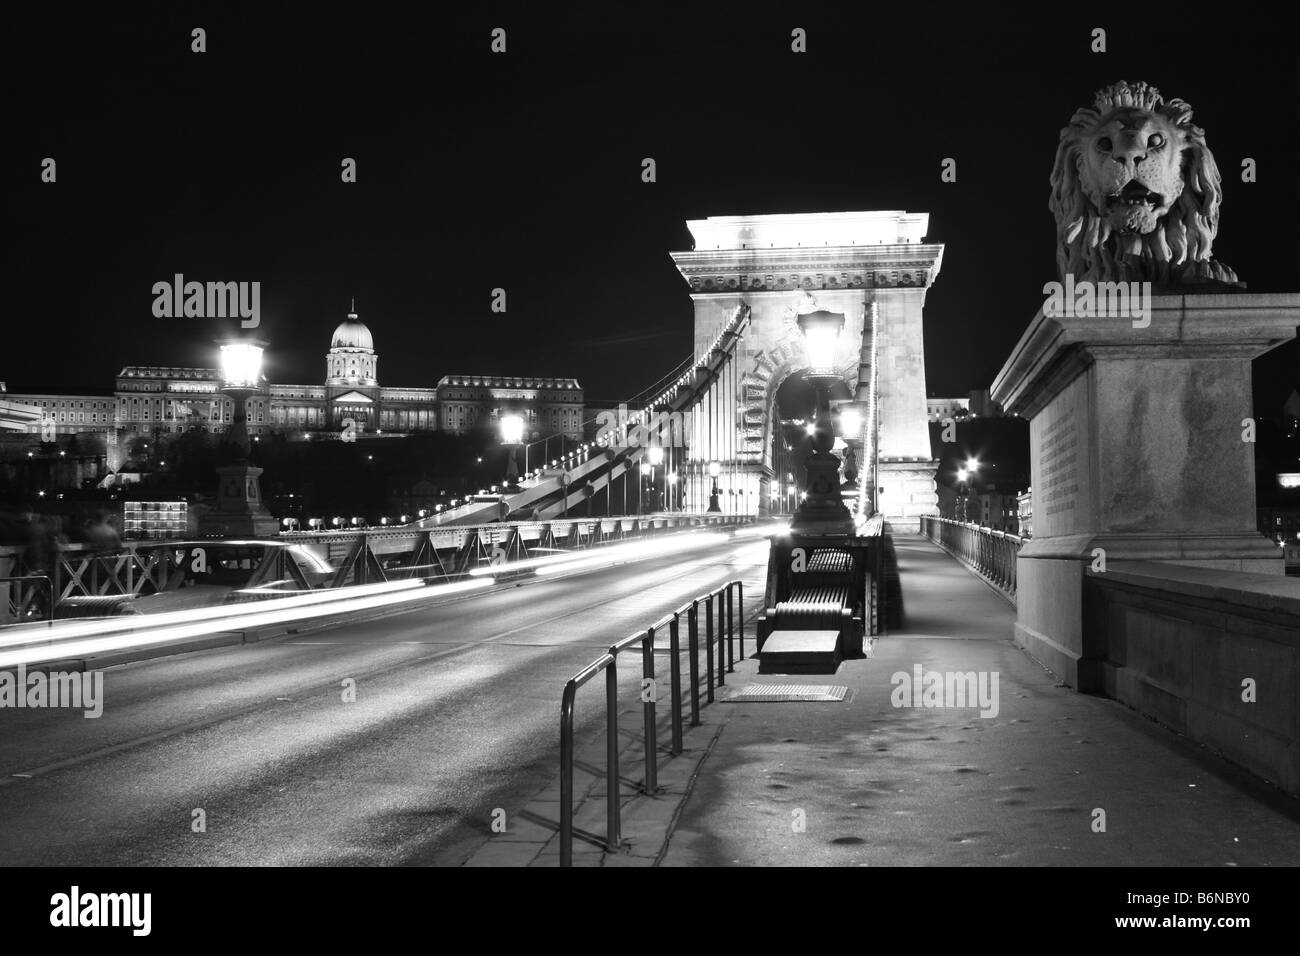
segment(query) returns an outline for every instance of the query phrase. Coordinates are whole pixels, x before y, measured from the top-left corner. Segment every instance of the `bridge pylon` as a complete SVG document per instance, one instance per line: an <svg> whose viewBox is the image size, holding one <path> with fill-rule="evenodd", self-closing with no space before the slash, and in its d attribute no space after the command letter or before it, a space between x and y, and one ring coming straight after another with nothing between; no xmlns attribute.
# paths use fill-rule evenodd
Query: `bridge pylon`
<svg viewBox="0 0 1300 956"><path fill-rule="evenodd" d="M671 253L689 288L695 311L695 351L698 358L717 348L739 309L749 314L727 367L720 368L693 411L689 459L702 464L719 463L723 507L758 515L793 512L804 492L802 461L810 454L778 406L778 391L793 377L803 377L811 365L796 323L796 316L822 310L845 314L847 323L837 345L834 365L844 386L836 407L852 406L862 427L836 437L839 453L852 448L862 491L853 510L863 515L875 506L897 530L918 530L920 516L937 514L936 461L931 454L926 402L922 312L926 293L941 268L943 245L924 242L928 214L887 211L724 217L689 221L695 248Z"/></svg>

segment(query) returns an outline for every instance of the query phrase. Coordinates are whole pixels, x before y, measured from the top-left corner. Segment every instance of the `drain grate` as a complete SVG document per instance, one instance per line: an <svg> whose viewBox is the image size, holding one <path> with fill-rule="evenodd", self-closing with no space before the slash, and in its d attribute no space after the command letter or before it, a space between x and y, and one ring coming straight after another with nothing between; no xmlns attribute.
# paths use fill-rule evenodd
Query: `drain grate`
<svg viewBox="0 0 1300 956"><path fill-rule="evenodd" d="M732 694L724 700L738 702L839 702L844 700L848 692L847 686L830 685L780 684L762 683L748 684L737 692Z"/></svg>

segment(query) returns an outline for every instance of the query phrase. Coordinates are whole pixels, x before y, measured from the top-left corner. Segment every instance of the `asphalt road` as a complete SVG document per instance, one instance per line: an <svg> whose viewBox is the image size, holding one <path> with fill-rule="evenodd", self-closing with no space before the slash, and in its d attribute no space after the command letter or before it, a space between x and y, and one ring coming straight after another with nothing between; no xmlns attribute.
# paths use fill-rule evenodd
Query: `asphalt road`
<svg viewBox="0 0 1300 956"><path fill-rule="evenodd" d="M747 596L755 594L766 563L766 541L759 539L596 572L543 578L398 614L260 644L189 653L104 670L104 716L92 720L73 710L0 709L0 865L458 865L489 837L493 810L519 807L558 776L558 702L564 682L611 643L733 576L745 578ZM600 693L579 706L579 741L601 734L604 714ZM640 671L627 665L619 670L628 695L635 697ZM343 701L346 680L355 681L355 702ZM206 830L195 832L199 810Z"/></svg>

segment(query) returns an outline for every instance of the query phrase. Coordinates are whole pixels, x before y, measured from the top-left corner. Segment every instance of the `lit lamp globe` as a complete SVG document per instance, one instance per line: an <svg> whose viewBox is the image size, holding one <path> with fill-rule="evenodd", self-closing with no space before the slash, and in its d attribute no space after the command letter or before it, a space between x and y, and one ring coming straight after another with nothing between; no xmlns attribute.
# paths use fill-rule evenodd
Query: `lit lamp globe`
<svg viewBox="0 0 1300 956"><path fill-rule="evenodd" d="M224 387L228 389L246 389L254 392L259 386L264 348L261 343L250 340L238 340L220 344L221 366Z"/></svg>
<svg viewBox="0 0 1300 956"><path fill-rule="evenodd" d="M797 324L803 336L810 365L810 376L835 378L837 375L834 366L835 355L839 336L845 324L845 316L841 313L835 313L825 310L818 311L797 316Z"/></svg>
<svg viewBox="0 0 1300 956"><path fill-rule="evenodd" d="M235 449L239 461L247 460L250 449L247 427L247 399L260 388L263 353L262 343L251 340L235 340L220 344L220 357L222 380L222 392L230 396L235 404L232 425L227 434L227 443Z"/></svg>
<svg viewBox="0 0 1300 956"><path fill-rule="evenodd" d="M516 445L523 442L524 422L521 416L515 415L502 416L500 424L501 440L504 445Z"/></svg>

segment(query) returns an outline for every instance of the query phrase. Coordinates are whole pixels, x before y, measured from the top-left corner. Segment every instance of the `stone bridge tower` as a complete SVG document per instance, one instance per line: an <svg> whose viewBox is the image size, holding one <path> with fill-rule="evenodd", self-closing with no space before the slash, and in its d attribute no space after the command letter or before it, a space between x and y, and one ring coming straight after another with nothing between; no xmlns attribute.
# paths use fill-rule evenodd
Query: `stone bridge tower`
<svg viewBox="0 0 1300 956"><path fill-rule="evenodd" d="M795 316L821 308L846 315L837 360L846 389L841 396L854 402L864 423L861 435L848 439L862 470L862 480L881 487L877 505L898 530L917 530L920 515L937 514L936 462L931 455L927 416L922 313L926 292L941 268L943 245L924 242L929 214L884 211L707 218L688 222L695 248L671 255L688 284L695 309L696 355L708 349L739 308L750 309L733 375L719 380L722 434L709 435L710 446L691 449L694 460L724 459L725 475L749 492L747 511L761 513L777 510L789 491L782 461L784 441L777 412L777 392L790 376L802 373L808 365ZM877 438L872 448L872 420Z"/></svg>

